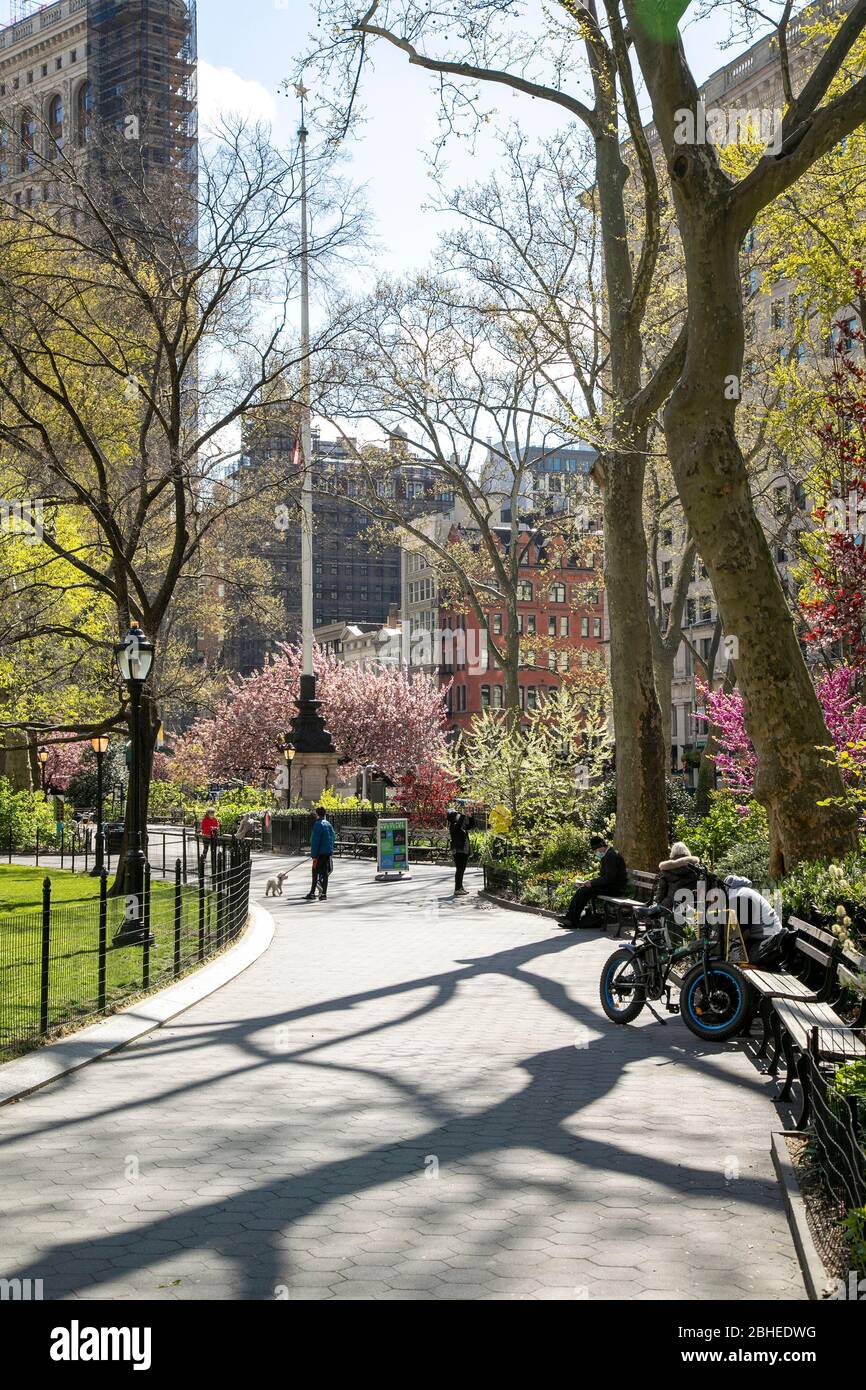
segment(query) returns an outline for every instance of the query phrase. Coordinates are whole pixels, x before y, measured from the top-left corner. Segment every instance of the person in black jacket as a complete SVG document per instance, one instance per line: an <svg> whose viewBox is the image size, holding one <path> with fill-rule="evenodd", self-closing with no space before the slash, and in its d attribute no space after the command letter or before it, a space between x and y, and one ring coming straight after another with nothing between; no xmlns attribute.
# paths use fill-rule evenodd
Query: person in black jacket
<svg viewBox="0 0 866 1390"><path fill-rule="evenodd" d="M574 928L582 925L581 918L588 903L600 895L621 896L627 891L627 868L624 857L598 835L590 838L590 847L600 863L598 877L582 883L574 894L564 917L558 919L563 926Z"/></svg>
<svg viewBox="0 0 866 1390"><path fill-rule="evenodd" d="M463 886L463 880L470 853L469 831L475 827L474 817L465 815L462 810L451 809L447 815L447 819L451 848L455 865L455 895L464 895L469 892Z"/></svg>

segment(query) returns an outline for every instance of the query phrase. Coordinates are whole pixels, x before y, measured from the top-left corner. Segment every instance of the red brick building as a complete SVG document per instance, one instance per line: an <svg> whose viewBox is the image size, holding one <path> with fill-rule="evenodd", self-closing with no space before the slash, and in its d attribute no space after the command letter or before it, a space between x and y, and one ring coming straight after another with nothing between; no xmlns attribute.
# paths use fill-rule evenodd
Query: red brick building
<svg viewBox="0 0 866 1390"><path fill-rule="evenodd" d="M582 561L557 552L554 544L549 544L540 556L537 547L530 547L519 573L518 621L527 663L520 668L521 708L530 712L552 690L576 675L593 657L605 659L605 608L600 562L593 564L591 555ZM458 612L439 605L439 625L442 630L453 629L464 638L453 643L453 653L444 642L440 672L442 684L452 683L447 696L450 724L455 728L466 727L482 709L504 707L504 677L492 659L486 662L484 635L474 612ZM503 634L507 620L504 610L493 603L487 611L494 640Z"/></svg>

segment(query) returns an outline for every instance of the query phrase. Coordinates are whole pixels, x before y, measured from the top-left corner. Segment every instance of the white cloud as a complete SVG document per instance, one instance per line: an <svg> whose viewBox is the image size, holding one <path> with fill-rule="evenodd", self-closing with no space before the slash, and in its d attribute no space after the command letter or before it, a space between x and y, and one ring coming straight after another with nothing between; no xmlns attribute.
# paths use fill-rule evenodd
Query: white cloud
<svg viewBox="0 0 866 1390"><path fill-rule="evenodd" d="M248 120L266 122L273 126L278 122L278 98L257 80L244 78L230 67L216 67L200 59L198 66L198 97L200 126L203 132L212 128L219 115L239 115Z"/></svg>

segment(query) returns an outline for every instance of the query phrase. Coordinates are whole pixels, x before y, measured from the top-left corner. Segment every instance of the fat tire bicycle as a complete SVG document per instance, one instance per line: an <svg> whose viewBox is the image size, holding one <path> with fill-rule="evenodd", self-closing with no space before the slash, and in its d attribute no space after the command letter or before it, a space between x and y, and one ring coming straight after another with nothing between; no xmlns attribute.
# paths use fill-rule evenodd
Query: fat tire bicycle
<svg viewBox="0 0 866 1390"><path fill-rule="evenodd" d="M630 1024L645 1006L662 999L668 1012L679 1013L690 1031L703 1040L725 1040L742 1031L751 1012L752 989L744 974L733 963L720 958L720 932L711 926L704 926L698 939L677 945L673 938L683 935L673 913L663 908L644 908L635 910L636 926L632 942L617 949L602 968L599 990L601 1004L607 1017L616 1024ZM695 962L682 976L677 969L690 960ZM679 987L679 1003L671 1001L673 988Z"/></svg>

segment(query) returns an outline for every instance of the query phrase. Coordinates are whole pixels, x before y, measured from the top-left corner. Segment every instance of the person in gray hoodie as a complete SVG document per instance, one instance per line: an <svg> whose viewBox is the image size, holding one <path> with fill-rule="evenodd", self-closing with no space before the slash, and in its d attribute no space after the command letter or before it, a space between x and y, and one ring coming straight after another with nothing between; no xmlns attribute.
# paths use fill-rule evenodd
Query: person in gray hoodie
<svg viewBox="0 0 866 1390"><path fill-rule="evenodd" d="M766 940L783 930L782 922L771 903L756 889L748 878L736 875L729 875L723 880L728 899L728 906L735 910L740 927L747 942L758 943Z"/></svg>

